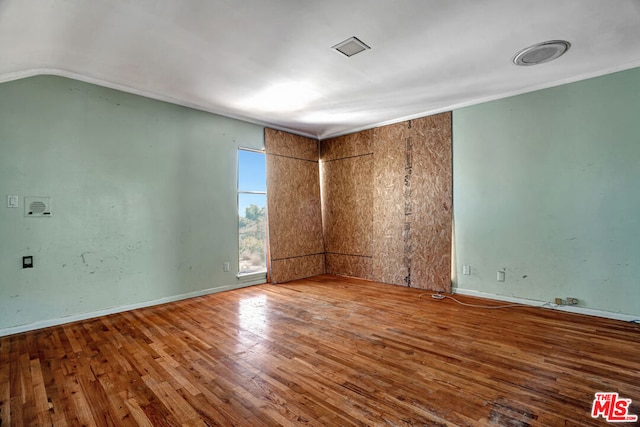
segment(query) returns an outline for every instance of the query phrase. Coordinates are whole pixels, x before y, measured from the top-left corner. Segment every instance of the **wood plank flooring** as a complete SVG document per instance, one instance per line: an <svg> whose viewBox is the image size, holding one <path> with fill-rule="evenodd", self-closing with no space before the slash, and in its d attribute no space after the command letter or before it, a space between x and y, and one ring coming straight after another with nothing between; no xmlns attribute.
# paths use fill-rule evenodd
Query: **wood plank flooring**
<svg viewBox="0 0 640 427"><path fill-rule="evenodd" d="M3 426L272 426L276 425L467 426L607 426L606 421L589 416L595 391L613 391L633 400L630 413L640 414L640 325L527 307L492 310L464 307L450 300L435 301L424 291L330 276L319 277L278 285L262 285L0 338L0 416ZM495 304L501 303L459 296L463 302Z"/></svg>

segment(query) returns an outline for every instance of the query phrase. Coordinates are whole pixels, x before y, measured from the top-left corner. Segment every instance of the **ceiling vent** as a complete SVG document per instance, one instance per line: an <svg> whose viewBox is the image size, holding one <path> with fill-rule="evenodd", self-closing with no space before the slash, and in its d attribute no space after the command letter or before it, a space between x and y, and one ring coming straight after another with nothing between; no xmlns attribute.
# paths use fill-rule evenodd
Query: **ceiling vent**
<svg viewBox="0 0 640 427"><path fill-rule="evenodd" d="M370 49L370 47L354 36L335 45L331 48L337 51L348 57L354 56L359 53Z"/></svg>
<svg viewBox="0 0 640 427"><path fill-rule="evenodd" d="M536 65L551 61L556 59L563 55L572 46L569 42L561 40L552 40L533 45L522 50L513 58L513 62L517 65L522 66L527 66Z"/></svg>

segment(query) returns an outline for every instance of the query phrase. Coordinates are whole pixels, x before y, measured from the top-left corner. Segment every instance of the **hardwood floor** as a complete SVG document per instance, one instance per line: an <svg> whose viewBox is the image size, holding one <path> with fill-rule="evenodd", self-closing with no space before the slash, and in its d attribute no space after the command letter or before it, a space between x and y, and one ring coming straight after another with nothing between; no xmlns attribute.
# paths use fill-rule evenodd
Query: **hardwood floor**
<svg viewBox="0 0 640 427"><path fill-rule="evenodd" d="M249 426L293 425L478 426L607 426L603 418L593 419L590 414L595 391L614 391L633 400L630 412L640 415L640 325L527 307L492 310L464 307L451 300L435 301L425 291L329 276L323 276L284 284L257 286L0 338L0 416L3 426L93 426L203 426L226 425ZM458 295L464 303L501 304Z"/></svg>

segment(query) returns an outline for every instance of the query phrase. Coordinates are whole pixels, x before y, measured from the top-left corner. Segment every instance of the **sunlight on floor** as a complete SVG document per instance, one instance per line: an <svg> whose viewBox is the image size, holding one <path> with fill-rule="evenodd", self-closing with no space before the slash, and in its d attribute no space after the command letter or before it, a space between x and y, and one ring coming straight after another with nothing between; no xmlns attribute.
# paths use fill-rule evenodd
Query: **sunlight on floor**
<svg viewBox="0 0 640 427"><path fill-rule="evenodd" d="M268 335L268 328L267 315L268 307L266 295L260 295L245 299L244 299L239 302L239 307L238 312L240 328L244 331L247 331L257 335L264 336Z"/></svg>

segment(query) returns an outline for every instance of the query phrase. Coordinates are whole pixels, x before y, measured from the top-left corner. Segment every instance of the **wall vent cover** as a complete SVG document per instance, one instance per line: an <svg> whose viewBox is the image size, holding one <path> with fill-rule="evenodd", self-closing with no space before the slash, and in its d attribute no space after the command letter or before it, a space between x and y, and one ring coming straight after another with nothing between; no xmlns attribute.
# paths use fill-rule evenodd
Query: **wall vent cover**
<svg viewBox="0 0 640 427"><path fill-rule="evenodd" d="M339 52L348 57L354 56L359 53L371 48L356 37L354 36L337 44L331 48Z"/></svg>
<svg viewBox="0 0 640 427"><path fill-rule="evenodd" d="M25 197L25 217L50 217L52 213L51 212L51 197Z"/></svg>

